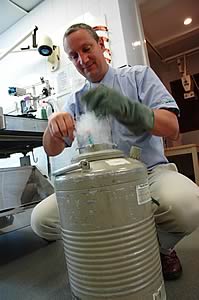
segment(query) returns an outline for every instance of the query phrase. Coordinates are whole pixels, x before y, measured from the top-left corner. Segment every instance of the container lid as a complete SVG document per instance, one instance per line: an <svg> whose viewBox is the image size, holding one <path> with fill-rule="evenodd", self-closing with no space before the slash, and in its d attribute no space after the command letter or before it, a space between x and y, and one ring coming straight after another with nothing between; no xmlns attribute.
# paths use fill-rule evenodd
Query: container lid
<svg viewBox="0 0 199 300"><path fill-rule="evenodd" d="M93 161L106 159L111 158L118 158L123 157L125 156L123 152L121 150L115 149L113 144L91 144L80 150L80 154L71 161L74 162L78 162L81 160L85 159L89 161Z"/></svg>

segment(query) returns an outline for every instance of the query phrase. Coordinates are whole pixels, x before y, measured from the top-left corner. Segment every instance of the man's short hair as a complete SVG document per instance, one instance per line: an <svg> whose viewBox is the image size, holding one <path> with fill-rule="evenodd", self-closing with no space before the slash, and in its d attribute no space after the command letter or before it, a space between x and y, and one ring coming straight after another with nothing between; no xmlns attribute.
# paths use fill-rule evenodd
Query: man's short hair
<svg viewBox="0 0 199 300"><path fill-rule="evenodd" d="M63 39L64 42L64 39L72 33L77 31L81 29L83 29L87 31L96 41L97 42L99 41L99 37L94 29L90 26L84 23L78 23L71 25L66 31L64 34Z"/></svg>

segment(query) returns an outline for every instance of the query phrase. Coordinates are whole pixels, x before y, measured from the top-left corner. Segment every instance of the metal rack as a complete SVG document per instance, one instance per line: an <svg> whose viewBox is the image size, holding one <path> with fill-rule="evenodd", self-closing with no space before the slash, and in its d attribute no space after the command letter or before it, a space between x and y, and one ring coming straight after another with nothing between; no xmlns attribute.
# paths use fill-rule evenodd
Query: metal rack
<svg viewBox="0 0 199 300"><path fill-rule="evenodd" d="M8 158L11 154L18 153L23 153L24 157L20 158L20 167L0 168L0 234L26 226L30 224L30 217L32 210L36 204L54 192L54 188L48 178L39 171L36 166L31 166L29 158L30 157L25 155L37 147L42 146L42 139L43 133L47 125L47 120L18 116L4 115L1 107L0 110L0 158Z"/></svg>

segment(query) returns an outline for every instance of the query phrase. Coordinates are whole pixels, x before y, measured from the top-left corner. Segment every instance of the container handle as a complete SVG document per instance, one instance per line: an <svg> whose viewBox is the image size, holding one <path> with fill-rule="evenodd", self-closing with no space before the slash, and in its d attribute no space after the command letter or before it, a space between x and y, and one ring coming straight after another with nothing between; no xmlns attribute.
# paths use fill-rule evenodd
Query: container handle
<svg viewBox="0 0 199 300"><path fill-rule="evenodd" d="M53 176L65 175L63 174L76 170L80 169L84 170L88 170L90 169L90 165L89 161L85 160L81 160L80 162L72 164L69 166L56 170L53 174Z"/></svg>

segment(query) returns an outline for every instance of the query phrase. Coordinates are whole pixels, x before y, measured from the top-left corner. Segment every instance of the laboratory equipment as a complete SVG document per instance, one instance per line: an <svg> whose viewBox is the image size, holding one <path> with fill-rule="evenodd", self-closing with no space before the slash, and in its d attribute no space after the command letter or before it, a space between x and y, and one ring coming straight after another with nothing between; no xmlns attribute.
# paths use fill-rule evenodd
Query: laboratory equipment
<svg viewBox="0 0 199 300"><path fill-rule="evenodd" d="M52 39L47 35L43 35L40 39L38 43L38 52L43 56L48 56L48 63L51 70L52 71L54 71L58 69L59 68L60 60L60 50L59 46L53 45Z"/></svg>
<svg viewBox="0 0 199 300"><path fill-rule="evenodd" d="M29 118L18 116L14 116L3 114L3 110L0 106L0 159L7 158L9 159L10 155L17 153L21 153L24 155L20 159L20 166L14 167L2 167L2 163L0 170L0 183L1 187L0 192L0 234L8 232L30 225L30 218L32 210L36 204L54 192L53 186L48 178L38 169L36 165L31 165L30 160L29 152L33 151L33 149L42 145L42 136L48 121L34 118Z"/></svg>
<svg viewBox="0 0 199 300"><path fill-rule="evenodd" d="M55 172L55 187L60 215L62 234L70 284L72 293L72 299L91 300L120 300L166 300L166 296L161 266L157 236L152 210L152 206L147 177L147 170L141 162L133 158L134 154L129 158L125 157L122 151L112 148L110 144L93 144L81 149L80 154L73 160L73 164ZM132 152L139 156L137 150Z"/></svg>

